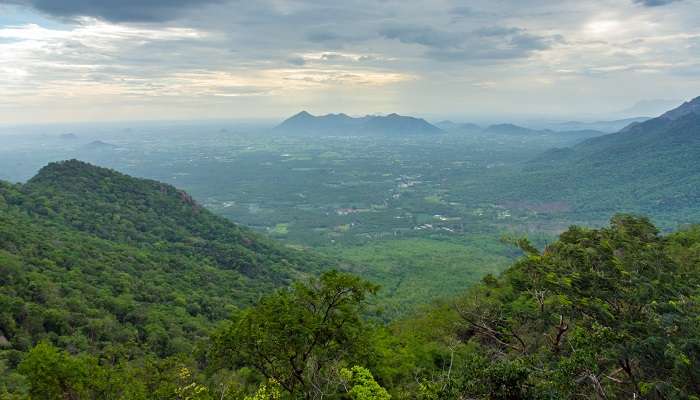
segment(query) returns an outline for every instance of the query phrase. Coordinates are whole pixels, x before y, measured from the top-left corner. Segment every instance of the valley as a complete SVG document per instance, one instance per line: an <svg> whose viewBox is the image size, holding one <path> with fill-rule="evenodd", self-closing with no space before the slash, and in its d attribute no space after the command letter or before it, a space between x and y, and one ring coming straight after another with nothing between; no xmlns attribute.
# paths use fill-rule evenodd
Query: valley
<svg viewBox="0 0 700 400"><path fill-rule="evenodd" d="M94 133L67 141L54 136L30 137L3 147L0 162L0 179L17 182L26 180L47 162L75 158L115 169L133 175L171 183L188 191L205 206L219 214L291 243L326 247L335 243L356 244L378 239L445 234L481 233L494 227L518 229L528 225L534 230L555 233L566 227L555 223L549 224L547 216L567 211L566 204L549 203L533 204L504 201L490 197L495 186L517 172L524 163L551 148L570 145L578 142L568 137L508 136L479 136L457 133L426 137L417 136L393 137L312 137L240 132L202 127L174 127L151 130L107 131L99 136L113 147L95 149L84 144L93 141Z"/></svg>
<svg viewBox="0 0 700 400"><path fill-rule="evenodd" d="M541 247L570 225L601 226L616 212L639 212L649 215L661 228L670 230L692 221L697 211L655 206L654 196L664 195L654 188L645 196L652 201L642 202L624 187L632 181L630 177L607 176L606 192L599 191L592 170L575 165L558 167L541 161L560 149L576 148L592 134L604 139L603 132L533 130L503 123L482 129L471 125L457 125L440 134L414 135L374 135L345 136L293 133L261 128L254 129L223 123L216 125L129 127L102 127L73 134L26 135L0 150L0 180L24 181L46 162L76 158L136 176L165 182L186 190L207 209L294 248L308 249L356 263L356 269L388 289L379 293L380 307L387 306L386 319L410 313L415 306L457 294L463 288L479 281L487 273L499 273L519 254L502 242L502 236L527 236ZM643 161L630 160L643 169Z"/></svg>
<svg viewBox="0 0 700 400"><path fill-rule="evenodd" d="M167 399L192 391L240 400L243 392L267 393L268 385L293 397L337 389L337 379L360 374L387 400L389 395L361 365L369 365L393 395L401 398L403 391L458 398L460 392L491 393L503 374L514 374L505 386L527 398L540 398L570 378L559 378L563 362L575 362L574 376L591 361L575 358L600 346L583 340L582 327L567 335L570 322L589 327L612 355L628 351L609 329L622 329L633 341L632 352L647 354L644 337L655 337L654 355L670 362L669 346L682 348L681 361L694 354L692 334L667 334L678 329L694 332L697 303L684 296L696 296L698 227L679 227L700 212L688 199L695 196L695 164L698 98L669 114L631 126L615 134L541 131L505 124L484 128L464 127L433 135L291 135L265 130L235 132L234 127L156 127L10 137L0 155L0 306L0 369L10 373L0 379L0 389L40 397L48 387L56 393L120 393L118 398L146 398L154 386ZM659 374L655 364L646 362L633 370L649 379L673 379L673 394L693 390L693 362L681 362L668 374ZM460 363L460 378L444 372L447 361ZM595 362L617 375L616 362L604 358ZM354 368L337 372L333 364L338 357ZM532 352L545 360L545 373L528 354ZM305 368L316 368L327 377L301 374ZM606 391L623 393L631 390L608 383ZM672 186L656 185L661 170ZM625 143L631 139L646 144L632 149ZM42 373L44 364L57 365L51 374ZM576 347L570 353L562 348L562 339ZM621 212L645 212L651 219ZM577 391L563 385L556 392ZM649 311L637 311L640 300Z"/></svg>
<svg viewBox="0 0 700 400"><path fill-rule="evenodd" d="M575 143L570 137L493 135L486 136L457 132L438 135L389 137L380 135L351 137L290 135L262 131L248 132L223 125L211 126L103 129L99 134L77 131L75 137L65 138L59 135L29 136L0 150L0 180L25 181L47 162L76 158L136 176L169 183L185 190L209 210L293 247L313 249L329 256L348 259L359 264L358 268L387 288L378 296L389 303L385 317L404 315L417 305L454 295L464 287L476 282L486 273L499 273L518 253L500 241L502 234L520 235L526 233L542 244L568 226L566 204L520 204L489 197L490 188L517 172L523 163L550 148ZM405 252L415 255L421 262L396 258L392 263L387 260ZM97 147L89 145L97 140L110 145Z"/></svg>

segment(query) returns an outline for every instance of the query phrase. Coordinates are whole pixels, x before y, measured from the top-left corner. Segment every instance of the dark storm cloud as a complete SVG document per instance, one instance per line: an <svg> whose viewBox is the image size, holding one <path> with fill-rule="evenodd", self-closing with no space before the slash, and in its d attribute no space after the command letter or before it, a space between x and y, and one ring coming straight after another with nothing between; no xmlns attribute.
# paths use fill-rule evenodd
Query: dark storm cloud
<svg viewBox="0 0 700 400"><path fill-rule="evenodd" d="M312 42L322 43L325 42L331 42L336 41L342 39L340 35L334 32L322 30L310 32L306 35L307 39Z"/></svg>
<svg viewBox="0 0 700 400"><path fill-rule="evenodd" d="M450 47L459 45L463 39L460 34L442 31L433 28L428 26L398 25L394 25L380 30L379 34L388 39L394 39L406 44L418 44L429 47L438 48Z"/></svg>
<svg viewBox="0 0 700 400"><path fill-rule="evenodd" d="M353 31L349 29L341 33L328 29L324 27L320 27L312 30L306 33L304 39L309 42L318 46L329 48L341 48L347 45L366 41L372 38L366 34L360 31ZM312 24L314 20L310 20L307 24Z"/></svg>
<svg viewBox="0 0 700 400"><path fill-rule="evenodd" d="M490 37L495 37L520 34L524 32L524 30L519 28L503 27L496 26L494 27L487 27L478 29L474 31L474 33L481 36Z"/></svg>
<svg viewBox="0 0 700 400"><path fill-rule="evenodd" d="M462 6L451 8L450 13L456 16L462 17L466 17L473 16L477 14L475 10L472 7Z"/></svg>
<svg viewBox="0 0 700 400"><path fill-rule="evenodd" d="M632 0L634 1L634 3L642 5L648 7L654 7L666 5L675 2L680 1L682 0Z"/></svg>
<svg viewBox="0 0 700 400"><path fill-rule="evenodd" d="M70 18L83 16L92 17L114 22L159 22L166 21L176 18L186 11L205 4L219 2L218 0L105 0L0 0L0 4L4 3L28 6L51 16L62 18Z"/></svg>
<svg viewBox="0 0 700 400"><path fill-rule="evenodd" d="M437 30L431 27L421 26L400 25L382 29L379 34L388 39L396 40L406 44L417 44L426 47L425 55L430 58L441 61L472 61L510 59L526 57L535 51L546 50L556 43L563 42L563 37L557 35L553 36L543 36L531 34L523 28L495 26L482 28L469 32L452 32Z"/></svg>

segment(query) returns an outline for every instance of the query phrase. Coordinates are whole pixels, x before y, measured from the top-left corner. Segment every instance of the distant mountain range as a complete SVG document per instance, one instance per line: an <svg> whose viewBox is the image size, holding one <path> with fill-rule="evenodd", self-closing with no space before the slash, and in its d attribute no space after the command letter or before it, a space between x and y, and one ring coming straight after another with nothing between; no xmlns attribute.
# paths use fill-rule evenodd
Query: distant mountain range
<svg viewBox="0 0 700 400"><path fill-rule="evenodd" d="M315 116L305 111L303 111L283 121L272 130L277 133L304 135L339 136L385 135L389 136L412 135L434 135L448 132L459 133L514 136L551 135L565 134L579 140L602 135L606 132L589 129L579 129L560 131L546 129L542 130L531 129L512 124L496 124L484 128L478 125L470 123L457 123L450 121L443 121L432 124L423 119L409 116L404 116L393 113L385 116L377 116L351 117L343 113Z"/></svg>
<svg viewBox="0 0 700 400"><path fill-rule="evenodd" d="M647 152L656 153L664 151L666 155L684 153L694 149L695 144L700 144L700 96L693 100L665 113L658 117L641 122L634 122L618 132L586 140L570 149L567 157L576 157L579 162L589 158L599 159L614 156L616 164L631 157L637 157ZM554 150L558 155L563 153Z"/></svg>
<svg viewBox="0 0 700 400"><path fill-rule="evenodd" d="M307 134L332 136L365 135L431 135L444 133L443 130L429 123L423 119L407 116L402 116L394 113L384 116L369 116L354 118L342 113L317 116L312 115L305 110L284 121L273 130L277 132L295 134Z"/></svg>
<svg viewBox="0 0 700 400"><path fill-rule="evenodd" d="M576 121L556 122L535 122L527 124L527 128L512 124L497 124L485 128L493 133L514 134L528 134L537 131L570 132L579 131L597 131L602 133L613 133L618 131L635 122L642 122L651 119L651 117L635 117L616 120L604 120L589 122ZM458 123L448 120L435 123L436 126L446 131L467 133L480 132L486 129L473 123ZM530 128L531 132L523 131Z"/></svg>
<svg viewBox="0 0 700 400"><path fill-rule="evenodd" d="M489 126L482 131L487 134L510 135L530 135L546 131L539 131L531 129L508 123L502 124L497 124Z"/></svg>
<svg viewBox="0 0 700 400"><path fill-rule="evenodd" d="M700 96L655 118L630 124L619 132L589 139L569 148L550 150L531 162L526 169L527 177L519 177L533 183L529 190L539 197L565 197L576 198L582 208L604 210L608 208L625 209L657 214L665 212L684 213L690 218L691 209L695 210L700 199Z"/></svg>
<svg viewBox="0 0 700 400"><path fill-rule="evenodd" d="M564 130L542 129L533 129L509 123L496 124L485 127L470 123L457 123L450 121L442 121L435 124L447 132L475 135L500 136L556 136L565 135L574 140L581 140L593 137L604 135L605 132L592 129L572 129Z"/></svg>
<svg viewBox="0 0 700 400"><path fill-rule="evenodd" d="M476 124L470 123L457 123L448 120L444 120L436 123L434 125L446 131L480 131L484 128Z"/></svg>
<svg viewBox="0 0 700 400"><path fill-rule="evenodd" d="M423 119L393 113L385 116L369 115L362 117L351 117L343 113L316 116L303 111L283 121L273 129L274 132L288 134L301 134L331 136L394 135L433 135L447 132L495 136L542 136L565 135L575 140L583 140L606 136L606 133L618 132L622 133L632 130L647 129L650 125L644 123L657 119L645 117L637 117L618 120L587 122L572 121L547 125L548 129L535 129L508 123L496 124L484 127L471 123L458 123L446 120L432 124ZM681 113L697 113L697 99L668 112L660 117L667 120ZM547 158L555 154L560 158L564 153L569 154L569 150L556 149L543 156Z"/></svg>
<svg viewBox="0 0 700 400"><path fill-rule="evenodd" d="M616 120L587 122L571 121L547 125L547 128L555 130L567 131L576 130L595 130L607 133L613 133L618 131L633 123L643 122L650 119L650 117L636 117L632 118L628 118Z"/></svg>

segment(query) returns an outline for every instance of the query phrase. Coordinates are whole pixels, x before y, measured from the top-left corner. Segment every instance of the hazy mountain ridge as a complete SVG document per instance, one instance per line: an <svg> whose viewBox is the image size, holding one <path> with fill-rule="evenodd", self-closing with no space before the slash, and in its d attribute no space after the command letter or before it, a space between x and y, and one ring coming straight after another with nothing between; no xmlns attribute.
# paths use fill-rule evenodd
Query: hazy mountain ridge
<svg viewBox="0 0 700 400"><path fill-rule="evenodd" d="M509 123L504 123L498 124L491 125L485 128L483 132L489 134L494 134L517 135L527 135L534 134L538 133L538 131L513 124Z"/></svg>
<svg viewBox="0 0 700 400"><path fill-rule="evenodd" d="M519 179L529 179L532 184L530 191L540 197L561 197L575 199L582 207L604 210L612 208L612 204L602 205L600 201L586 195L588 189L609 192L607 196L611 202L617 201L617 209L623 208L645 212L670 212L691 215L695 212L694 205L700 198L700 165L697 161L700 157L700 96L653 119L632 124L619 132L588 139L570 148L552 149L531 161L525 168L525 176Z"/></svg>
<svg viewBox="0 0 700 400"><path fill-rule="evenodd" d="M583 153L614 151L626 153L637 153L641 150L640 146L650 146L656 149L670 147L676 147L675 149L683 152L684 148L675 146L681 142L695 142L700 140L700 96L691 101L687 102L676 108L668 111L660 116L641 122L635 122L618 132L587 140L573 147L574 151Z"/></svg>
<svg viewBox="0 0 700 400"><path fill-rule="evenodd" d="M434 125L446 131L479 131L483 129L480 125L472 123L459 123L448 120L444 120L436 123Z"/></svg>
<svg viewBox="0 0 700 400"><path fill-rule="evenodd" d="M473 123L460 123L449 120L445 120L437 122L433 124L448 132L477 132L492 128L497 131L503 129L507 126L517 130L522 130L527 129L537 132L579 132L583 131L598 132L600 135L617 132L631 124L648 121L652 117L633 117L616 120L604 120L589 122L578 121L554 122L541 122L535 121L521 125L510 123L499 123L483 127Z"/></svg>
<svg viewBox="0 0 700 400"><path fill-rule="evenodd" d="M599 131L605 133L612 133L617 132L631 124L645 121L651 119L650 117L634 117L615 120L603 120L590 122L574 121L570 121L545 124L543 128L559 131L593 130Z"/></svg>
<svg viewBox="0 0 700 400"><path fill-rule="evenodd" d="M84 145L83 147L84 149L93 150L109 150L118 148L118 146L110 143L105 142L101 140L96 140L91 142Z"/></svg>
<svg viewBox="0 0 700 400"><path fill-rule="evenodd" d="M495 136L521 137L543 136L568 136L577 140L581 140L593 137L605 135L605 132L593 129L569 129L565 130L545 129L536 129L525 127L511 123L502 123L494 124L484 127L470 123L457 123L450 121L442 121L436 124L447 132L474 135Z"/></svg>
<svg viewBox="0 0 700 400"><path fill-rule="evenodd" d="M386 116L369 116L354 118L342 113L317 116L312 115L305 110L284 121L273 129L276 132L294 134L307 134L333 136L354 135L411 135L440 134L444 131L421 118L400 115L393 113Z"/></svg>
<svg viewBox="0 0 700 400"><path fill-rule="evenodd" d="M330 114L315 116L305 111L302 111L287 119L273 129L274 133L291 134L305 134L331 136L380 135L431 135L449 132L453 133L495 136L501 135L510 136L525 136L542 135L546 136L565 135L581 140L606 134L604 132L592 129L578 129L563 131L557 131L549 129L533 129L520 126L510 123L502 123L483 127L470 123L457 123L446 120L432 124L420 118L399 115L394 113L384 116L377 116L351 117L344 113Z"/></svg>

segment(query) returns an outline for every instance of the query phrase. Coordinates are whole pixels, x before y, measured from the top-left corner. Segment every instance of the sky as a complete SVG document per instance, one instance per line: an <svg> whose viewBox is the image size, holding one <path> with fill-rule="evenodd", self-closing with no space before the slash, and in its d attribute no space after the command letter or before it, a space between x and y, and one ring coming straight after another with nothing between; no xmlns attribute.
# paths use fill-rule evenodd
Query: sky
<svg viewBox="0 0 700 400"><path fill-rule="evenodd" d="M263 118L281 118L303 110L316 114L343 112L353 115L397 113L434 118L448 117L464 121L491 118L600 118L650 112L700 95L700 0L562 0L386 1L189 0L0 0L0 124L100 121Z"/></svg>

